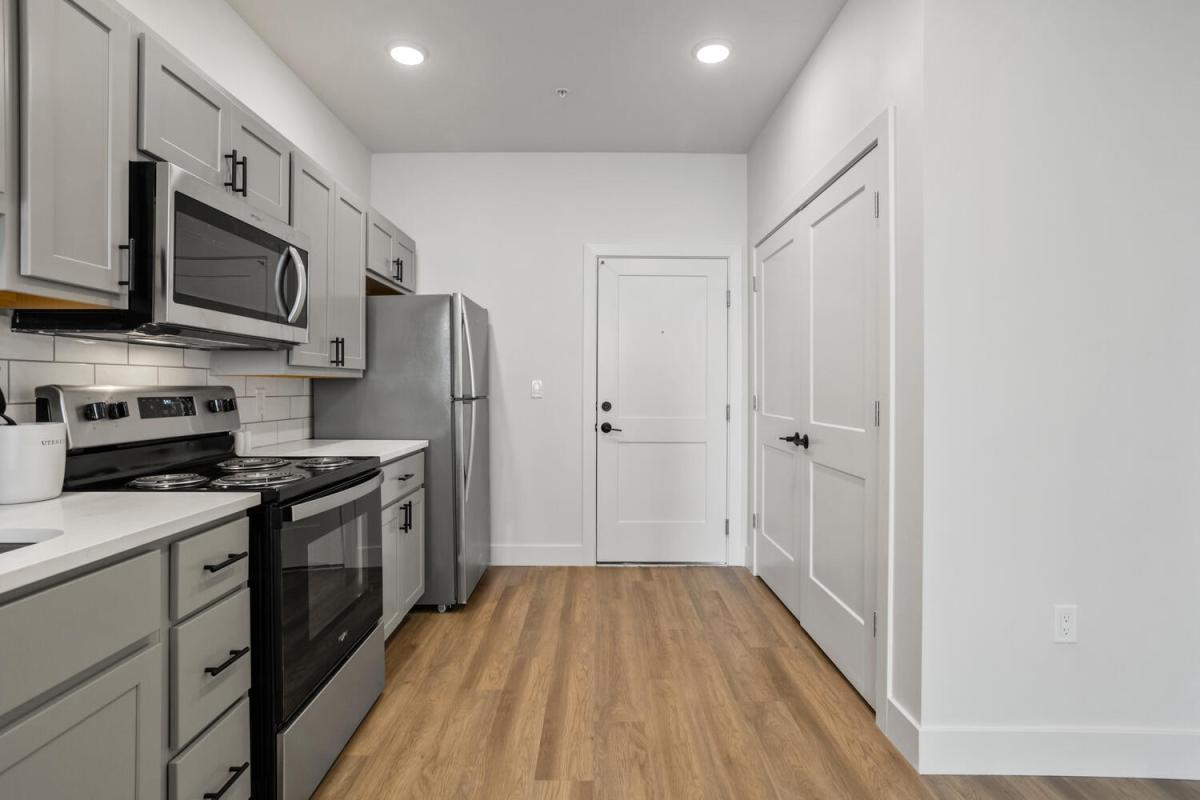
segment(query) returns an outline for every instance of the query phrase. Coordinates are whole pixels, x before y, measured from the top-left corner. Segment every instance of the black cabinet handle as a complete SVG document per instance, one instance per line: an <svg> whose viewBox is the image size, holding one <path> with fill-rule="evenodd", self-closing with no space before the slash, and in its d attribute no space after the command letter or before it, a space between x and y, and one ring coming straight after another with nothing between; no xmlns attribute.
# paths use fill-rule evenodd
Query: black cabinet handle
<svg viewBox="0 0 1200 800"><path fill-rule="evenodd" d="M230 657L216 667L209 667L205 668L204 672L209 675L215 677L224 671L250 651L250 647L247 646L239 650L229 650Z"/></svg>
<svg viewBox="0 0 1200 800"><path fill-rule="evenodd" d="M402 482L406 482L416 475L413 473L408 473L398 477L397 480Z"/></svg>
<svg viewBox="0 0 1200 800"><path fill-rule="evenodd" d="M622 429L614 427L608 422L603 422L600 427L601 432L606 433L615 432L621 432Z"/></svg>
<svg viewBox="0 0 1200 800"><path fill-rule="evenodd" d="M779 437L780 440L789 442L795 445L808 449L809 447L809 438L807 434L802 436L797 432L792 435L785 437Z"/></svg>
<svg viewBox="0 0 1200 800"><path fill-rule="evenodd" d="M232 786L249 767L251 762L247 761L240 766L228 768L231 775L218 791L214 792L207 792L202 795L203 800L219 800Z"/></svg>
<svg viewBox="0 0 1200 800"><path fill-rule="evenodd" d="M405 514L405 519L401 526L401 530L404 532L408 532L412 530L413 524L413 516L412 518L413 505L411 501L410 501L401 506Z"/></svg>
<svg viewBox="0 0 1200 800"><path fill-rule="evenodd" d="M345 366L345 337L339 337L339 351L338 366Z"/></svg>
<svg viewBox="0 0 1200 800"><path fill-rule="evenodd" d="M240 553L228 553L226 560L216 564L205 564L203 568L206 572L215 573L220 571L248 557L248 551L244 551Z"/></svg>
<svg viewBox="0 0 1200 800"><path fill-rule="evenodd" d="M230 154L226 154L225 158L231 162L230 173L230 181L225 182L224 186L230 188L232 192L236 194L240 193L243 197L247 196L247 174L248 166L247 157L238 158L238 152L235 147ZM239 165L242 169L242 183L239 189L237 178L238 170Z"/></svg>

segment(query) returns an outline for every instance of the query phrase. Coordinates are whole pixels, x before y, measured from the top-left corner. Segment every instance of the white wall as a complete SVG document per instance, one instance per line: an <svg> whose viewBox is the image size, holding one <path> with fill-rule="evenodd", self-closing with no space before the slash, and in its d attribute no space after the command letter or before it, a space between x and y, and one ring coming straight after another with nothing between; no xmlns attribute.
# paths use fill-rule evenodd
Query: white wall
<svg viewBox="0 0 1200 800"><path fill-rule="evenodd" d="M462 291L490 309L492 329L492 486L494 557L498 563L583 562L585 552L581 540L583 498L581 453L583 252L586 244L633 245L718 243L742 246L745 241L745 157L734 155L562 154L387 154L373 157L372 203L414 237L418 244L420 293ZM545 400L530 399L530 379L545 380Z"/></svg>
<svg viewBox="0 0 1200 800"><path fill-rule="evenodd" d="M926 0L926 373L925 668L921 764L927 770L1200 776L1200 413L1200 234L1197 178L1200 174L1200 5L1190 0L1058 0ZM1052 644L1051 620L1053 603L1079 604L1078 645Z"/></svg>
<svg viewBox="0 0 1200 800"><path fill-rule="evenodd" d="M224 0L118 0L150 28L176 48L216 82L278 130L360 196L369 194L370 154L361 142L313 93Z"/></svg>
<svg viewBox="0 0 1200 800"><path fill-rule="evenodd" d="M890 706L884 728L910 759L915 757L915 725L921 713L922 404L922 115L922 5L920 0L849 0L756 141L748 157L749 242L760 240L793 209L802 189L850 140L890 105L895 108L895 318L894 421L895 439L893 583L891 618L892 672L888 687Z"/></svg>

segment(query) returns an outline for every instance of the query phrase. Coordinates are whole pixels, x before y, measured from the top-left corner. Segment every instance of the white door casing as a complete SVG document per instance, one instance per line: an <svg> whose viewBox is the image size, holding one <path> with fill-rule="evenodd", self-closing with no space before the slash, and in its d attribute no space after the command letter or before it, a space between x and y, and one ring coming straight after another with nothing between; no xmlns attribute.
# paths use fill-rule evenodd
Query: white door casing
<svg viewBox="0 0 1200 800"><path fill-rule="evenodd" d="M597 560L601 562L677 562L722 563L726 561L726 474L727 444L726 393L727 263L726 259L604 257L598 263L597 318Z"/></svg>
<svg viewBox="0 0 1200 800"><path fill-rule="evenodd" d="M879 217L881 188L886 182L886 159L876 146L836 177L758 247L756 314L756 507L758 516L757 561L759 573L864 698L875 705L877 649L875 639L879 514L887 465L881 466L879 403L887 386L886 342L888 239Z"/></svg>

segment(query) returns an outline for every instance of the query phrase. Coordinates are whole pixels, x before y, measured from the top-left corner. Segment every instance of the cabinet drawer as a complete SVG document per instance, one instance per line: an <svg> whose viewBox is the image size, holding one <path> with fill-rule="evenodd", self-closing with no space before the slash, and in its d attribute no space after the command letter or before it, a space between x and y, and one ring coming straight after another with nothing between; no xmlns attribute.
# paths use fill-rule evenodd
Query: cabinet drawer
<svg viewBox="0 0 1200 800"><path fill-rule="evenodd" d="M250 623L249 590L244 588L171 630L171 743L174 748L185 744L249 690L251 683Z"/></svg>
<svg viewBox="0 0 1200 800"><path fill-rule="evenodd" d="M415 490L424 484L424 452L422 451L398 460L383 467L384 482L381 488L381 503L385 507Z"/></svg>
<svg viewBox="0 0 1200 800"><path fill-rule="evenodd" d="M180 619L227 594L248 581L248 558L249 520L245 517L176 543L171 546L171 614L173 619Z"/></svg>
<svg viewBox="0 0 1200 800"><path fill-rule="evenodd" d="M229 783L228 789L221 795L222 800L247 800L250 796L251 777L249 763L251 759L249 700L243 698L195 742L169 764L168 775L171 800L191 800L216 794Z"/></svg>
<svg viewBox="0 0 1200 800"><path fill-rule="evenodd" d="M162 557L157 551L127 560L0 607L0 642L4 643L3 677L0 681L0 715L73 677L159 629L162 610Z"/></svg>

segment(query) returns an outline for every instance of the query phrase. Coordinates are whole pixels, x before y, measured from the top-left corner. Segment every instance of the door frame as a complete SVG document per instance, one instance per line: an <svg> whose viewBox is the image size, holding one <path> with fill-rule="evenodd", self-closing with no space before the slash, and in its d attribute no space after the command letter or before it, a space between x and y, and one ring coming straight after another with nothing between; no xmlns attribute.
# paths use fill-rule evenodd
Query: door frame
<svg viewBox="0 0 1200 800"><path fill-rule="evenodd" d="M880 427L878 438L877 467L876 572L877 633L876 637L875 708L877 726L886 732L890 730L888 717L892 706L892 630L891 617L894 564L892 556L895 525L894 494L895 413L894 408L896 360L894 330L896 315L895 280L896 258L894 191L895 184L894 107L887 107L816 173L773 219L778 220L766 230L754 235L751 256L751 280L757 280L758 251L768 238L808 205L867 154L877 149L883 159L886 178L880 187L880 222L884 244L879 265L879 311L883 316L878 327ZM750 512L757 515L758 480L757 459L757 416L753 409L749 415L750 430L747 442L749 458ZM759 362L757 335L757 301L752 292L749 307L750 324L749 349L751 353L748 385L751 396L757 391ZM757 528L747 542L747 563L757 576Z"/></svg>
<svg viewBox="0 0 1200 800"><path fill-rule="evenodd" d="M582 491L581 533L579 547L580 562L597 564L597 447L595 426L597 421L598 303L599 262L601 258L681 258L725 259L730 302L726 319L726 401L730 406L730 420L726 430L726 513L730 526L726 544L726 565L741 565L746 551L747 511L745 457L749 424L745 394L741 389L745 384L743 328L745 297L744 247L741 243L717 242L709 243L634 245L586 244L583 249L583 324L581 421Z"/></svg>

